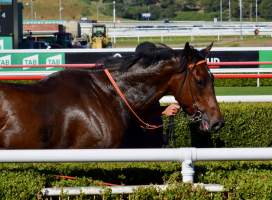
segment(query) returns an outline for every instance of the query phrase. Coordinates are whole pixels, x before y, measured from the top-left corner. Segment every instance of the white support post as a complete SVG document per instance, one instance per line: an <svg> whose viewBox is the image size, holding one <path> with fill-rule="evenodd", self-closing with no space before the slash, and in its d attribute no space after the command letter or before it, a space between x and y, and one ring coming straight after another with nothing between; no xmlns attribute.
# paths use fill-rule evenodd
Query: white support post
<svg viewBox="0 0 272 200"><path fill-rule="evenodd" d="M161 43L165 42L164 41L164 38L162 33L161 35Z"/></svg>
<svg viewBox="0 0 272 200"><path fill-rule="evenodd" d="M191 34L191 42L195 41L194 40L194 37L192 32Z"/></svg>
<svg viewBox="0 0 272 200"><path fill-rule="evenodd" d="M260 87L260 80L261 79L257 78L257 87ZM258 72L258 76L260 73L261 72Z"/></svg>
<svg viewBox="0 0 272 200"><path fill-rule="evenodd" d="M182 179L184 183L193 183L194 181L194 175L195 171L194 170L193 161L191 160L184 160L182 163L182 172L181 170L182 175Z"/></svg>

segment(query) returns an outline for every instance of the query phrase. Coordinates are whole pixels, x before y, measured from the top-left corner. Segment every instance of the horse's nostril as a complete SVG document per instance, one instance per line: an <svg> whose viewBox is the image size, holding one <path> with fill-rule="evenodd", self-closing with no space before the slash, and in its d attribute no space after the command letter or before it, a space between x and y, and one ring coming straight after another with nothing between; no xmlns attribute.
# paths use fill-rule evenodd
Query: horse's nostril
<svg viewBox="0 0 272 200"><path fill-rule="evenodd" d="M225 123L224 120L220 120L216 122L212 125L212 129L215 131L217 131L223 127Z"/></svg>

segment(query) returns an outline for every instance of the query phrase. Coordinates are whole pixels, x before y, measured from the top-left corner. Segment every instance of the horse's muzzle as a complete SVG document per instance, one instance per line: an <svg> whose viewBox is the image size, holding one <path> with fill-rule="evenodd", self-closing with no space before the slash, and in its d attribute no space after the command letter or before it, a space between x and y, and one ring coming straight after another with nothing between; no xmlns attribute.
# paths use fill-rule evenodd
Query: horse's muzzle
<svg viewBox="0 0 272 200"><path fill-rule="evenodd" d="M217 131L221 129L224 125L225 123L223 119L221 120L219 120L214 123L213 123L211 128L213 131Z"/></svg>
<svg viewBox="0 0 272 200"><path fill-rule="evenodd" d="M203 114L202 112L198 110L198 111L194 113L194 114L189 117L190 122L193 123L199 123L199 129L204 132L208 132L215 131L215 132L219 130L223 127L225 123L223 118L219 118L219 119L214 121L210 121L206 113Z"/></svg>

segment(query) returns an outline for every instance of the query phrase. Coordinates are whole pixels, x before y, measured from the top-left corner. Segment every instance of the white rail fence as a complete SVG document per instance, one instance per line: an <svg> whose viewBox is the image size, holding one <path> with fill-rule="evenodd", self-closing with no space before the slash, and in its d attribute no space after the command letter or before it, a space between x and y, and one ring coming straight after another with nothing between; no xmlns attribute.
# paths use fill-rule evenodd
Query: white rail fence
<svg viewBox="0 0 272 200"><path fill-rule="evenodd" d="M166 149L161 148L157 149L76 149L40 150L0 150L0 162L13 162L11 163L18 162L94 162L98 161L117 162L129 162L152 161L176 161L181 162L181 173L183 178L183 182L188 183L194 183L194 172L195 174L193 163L196 161L212 161L245 160L272 160L272 148L164 148ZM60 195L62 191L70 195L78 195L78 192L84 190L85 194L96 194L97 192L101 192L101 188L92 188L86 187L82 188L44 188L42 191L43 195L52 196ZM207 185L203 184L202 186L210 191L222 191L224 188L220 185ZM131 186L124 189L129 193L138 186ZM120 187L115 189L120 193L125 193ZM163 188L167 186L157 186Z"/></svg>
<svg viewBox="0 0 272 200"><path fill-rule="evenodd" d="M141 37L161 37L162 43L164 37L169 37L188 36L192 39L197 36L217 36L218 40L223 36L233 36L254 35L254 32L257 28L259 31L259 35L265 35L271 36L272 32L271 23L260 26L260 24L255 24L239 23L231 22L226 24L224 23L215 23L203 22L195 23L197 22L190 23L186 22L172 23L166 23L156 22L150 21L150 23L125 23L107 24L109 36L113 38L114 42L116 38L125 37L131 37L138 38L139 41ZM92 23L80 23L81 31L82 34L91 34Z"/></svg>
<svg viewBox="0 0 272 200"><path fill-rule="evenodd" d="M228 103L235 102L272 102L272 95L238 95L232 96L216 96L218 102L230 102ZM160 99L160 103L167 103L165 104L171 103L175 103L177 102L173 96L164 96L164 97Z"/></svg>

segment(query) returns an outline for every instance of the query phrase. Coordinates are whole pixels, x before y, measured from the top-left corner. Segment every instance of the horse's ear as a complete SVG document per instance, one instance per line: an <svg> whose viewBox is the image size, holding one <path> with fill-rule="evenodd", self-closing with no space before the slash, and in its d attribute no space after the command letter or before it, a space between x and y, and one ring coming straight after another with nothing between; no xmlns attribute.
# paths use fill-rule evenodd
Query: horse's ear
<svg viewBox="0 0 272 200"><path fill-rule="evenodd" d="M211 49L213 45L213 41L211 44L204 49L201 50L201 53L206 57L210 55Z"/></svg>
<svg viewBox="0 0 272 200"><path fill-rule="evenodd" d="M186 42L185 46L184 47L184 54L187 58L190 57L191 53L192 50L190 44L189 46L189 42Z"/></svg>
<svg viewBox="0 0 272 200"><path fill-rule="evenodd" d="M191 48L190 47L189 42L186 42L184 48L185 53L186 52L190 51Z"/></svg>

